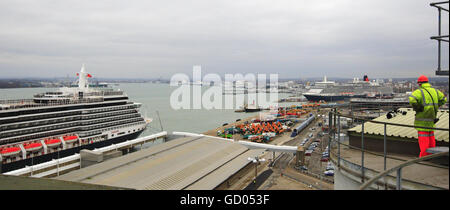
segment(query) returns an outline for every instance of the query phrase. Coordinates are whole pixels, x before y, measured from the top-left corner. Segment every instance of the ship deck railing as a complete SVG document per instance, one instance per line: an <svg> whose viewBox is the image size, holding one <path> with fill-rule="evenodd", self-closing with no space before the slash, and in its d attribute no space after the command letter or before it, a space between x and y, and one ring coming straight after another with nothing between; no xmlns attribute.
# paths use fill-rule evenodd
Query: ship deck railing
<svg viewBox="0 0 450 210"><path fill-rule="evenodd" d="M124 124L117 126L103 128L86 131L82 131L78 133L82 135L87 135L90 133L96 133L111 130L118 129L126 127L128 127L146 123L143 121L136 121L138 122L133 122ZM32 138L32 140L20 141L15 141L11 142L9 137L5 140L6 139L1 139L2 145L1 143L2 146L15 145L20 143L32 141L39 140L51 139L52 137L57 136L69 135L73 134L73 132L69 132L67 133L55 135L51 135L46 137ZM51 130L49 131L39 132L42 133L47 133L55 130ZM65 130L63 129L59 129L55 131ZM78 125L77 129L79 127ZM23 135L26 136L28 135Z"/></svg>
<svg viewBox="0 0 450 210"><path fill-rule="evenodd" d="M107 92L103 92L104 97L105 96L120 95L124 95L124 92L122 91L105 91Z"/></svg>
<svg viewBox="0 0 450 210"><path fill-rule="evenodd" d="M33 142L37 142L53 139L58 139L63 136L69 136L76 135L76 133L74 132L66 132L68 133L63 133L55 135L51 135L44 137L34 138L27 140L4 144L0 144L1 147L7 147L16 145L21 144Z"/></svg>
<svg viewBox="0 0 450 210"><path fill-rule="evenodd" d="M13 143L25 140L27 139L40 138L39 135L49 135L47 136L55 135L59 135L57 134L51 134L54 133L59 133L70 132L79 131L80 133L93 131L94 130L102 129L110 127L119 125L120 126L129 124L137 122L144 123L145 123L144 119L142 117L140 118L132 118L121 120L120 120L113 122L99 123L101 124L86 125L84 126L82 125L71 127L62 128L54 130L50 130L36 133L31 133L23 135L3 138L0 139L1 144L6 144Z"/></svg>
<svg viewBox="0 0 450 210"><path fill-rule="evenodd" d="M43 177L47 178L54 177L58 177L58 176L71 171L79 169L83 166L81 166L82 157L78 152L74 154L63 158L54 159L50 161L30 166L26 166L23 168L7 172L3 175L23 176L30 177L35 177L39 178ZM94 149L93 152L101 153L105 153L130 148L134 146L141 145L148 142L167 137L167 131L163 131L158 133L123 142L100 148Z"/></svg>
<svg viewBox="0 0 450 210"><path fill-rule="evenodd" d="M4 130L0 131L0 137L3 137L3 135L12 135L16 133L28 133L26 132L32 133L38 131L42 129L48 129L52 130L57 129L61 127L62 128L73 126L87 126L95 124L113 123L120 120L138 118L142 116L138 113L132 113L130 114L126 114L107 117L101 118L72 120L68 121L55 123L36 126L32 126L21 128L12 129L8 130Z"/></svg>
<svg viewBox="0 0 450 210"><path fill-rule="evenodd" d="M87 116L91 115L100 114L107 112L121 111L129 109L133 109L137 108L136 104L132 102L126 102L128 103L124 105L120 105L104 107L96 108L80 109L65 111L60 111L41 113L33 114L29 114L17 116L13 116L1 118L1 120L8 120L15 119L19 117L24 119L25 120L31 119L28 117L32 117L32 119L41 119L41 118L36 118L36 116L41 116L50 114L57 117L42 117L43 120L44 119L50 119L55 118L60 116L63 117L68 117L72 115L76 115L73 113L82 112L83 116ZM7 122L2 125L6 125L18 123L21 123L22 121L17 122L15 121L13 122ZM72 114L68 114L68 113L72 113Z"/></svg>
<svg viewBox="0 0 450 210"><path fill-rule="evenodd" d="M78 132L79 136L83 138L90 135L90 134L94 134L96 133L118 129L133 126L143 124L145 124L145 121L138 121L136 122L135 122L124 124L118 126L102 128L86 131L82 131Z"/></svg>
<svg viewBox="0 0 450 210"><path fill-rule="evenodd" d="M87 98L85 99L71 99L62 101L46 103L37 103L32 100L34 99L12 100L6 100L0 101L0 111L14 110L18 109L31 108L36 108L49 107L65 105L77 104L88 103L104 102L104 98Z"/></svg>

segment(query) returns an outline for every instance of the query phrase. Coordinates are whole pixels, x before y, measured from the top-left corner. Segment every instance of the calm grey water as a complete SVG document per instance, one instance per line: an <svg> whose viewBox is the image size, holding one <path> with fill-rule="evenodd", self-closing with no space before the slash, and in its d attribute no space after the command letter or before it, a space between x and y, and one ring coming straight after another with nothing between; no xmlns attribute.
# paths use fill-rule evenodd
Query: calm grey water
<svg viewBox="0 0 450 210"><path fill-rule="evenodd" d="M200 133L216 128L226 123L234 122L238 119L243 119L257 114L253 113L237 113L233 110L221 109L222 110L213 109L209 110L205 109L194 110L196 109L189 109L173 110L170 104L170 96L172 91L178 87L171 87L167 84L137 83L122 83L117 86L113 86L114 89L120 89L126 92L132 102L142 103L141 113L148 117L153 119L148 128L141 136L147 135L161 131L161 123L164 130L169 131L180 131ZM0 99L13 99L32 98L33 94L56 90L58 88L19 88L15 89L0 89ZM283 103L282 106L288 106L299 103ZM290 94L279 94L278 98L286 97ZM156 111L158 111L161 121L160 125L159 120ZM209 87L202 87L203 92Z"/></svg>

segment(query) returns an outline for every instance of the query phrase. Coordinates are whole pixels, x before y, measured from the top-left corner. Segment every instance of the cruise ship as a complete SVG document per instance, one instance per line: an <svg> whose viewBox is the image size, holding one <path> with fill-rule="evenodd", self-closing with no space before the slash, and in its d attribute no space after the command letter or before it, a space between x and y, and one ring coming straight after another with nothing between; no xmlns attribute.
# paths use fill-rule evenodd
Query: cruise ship
<svg viewBox="0 0 450 210"><path fill-rule="evenodd" d="M150 121L138 112L141 104L128 101L127 95L122 91L113 89L103 85L94 87L89 85L88 78L93 77L85 70L84 63L78 75L78 87L64 87L54 92L48 92L35 95L32 99L0 100L0 172L2 173L29 166L78 153L82 149L92 149L106 146L137 138L146 128Z"/></svg>
<svg viewBox="0 0 450 210"><path fill-rule="evenodd" d="M328 81L325 75L322 82L317 82L310 88L308 92L303 93L303 96L309 101L317 102L322 101L332 102L333 101L343 101L348 100L352 98L393 98L393 88L391 87L381 85L375 81L369 81L369 80L366 74L361 82L358 78L354 78L352 82L344 84L337 84L333 81Z"/></svg>

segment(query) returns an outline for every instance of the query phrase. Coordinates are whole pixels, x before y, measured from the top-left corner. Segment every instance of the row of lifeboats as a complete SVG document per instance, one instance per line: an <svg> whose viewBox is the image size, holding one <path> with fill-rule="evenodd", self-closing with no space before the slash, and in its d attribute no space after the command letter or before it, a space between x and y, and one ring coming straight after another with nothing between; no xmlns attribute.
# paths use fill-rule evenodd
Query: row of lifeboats
<svg viewBox="0 0 450 210"><path fill-rule="evenodd" d="M20 154L21 150L20 146L16 145L13 146L0 148L0 155L4 157L15 156ZM43 146L41 142L33 142L29 143L23 143L22 145L26 152L35 152L40 150L44 147ZM54 148L60 146L62 143L61 139L57 138L53 138L55 139L50 139L44 140L45 145L49 148ZM67 136L63 136L62 139L63 139L65 143L70 144L74 143L78 141L78 136L73 135L69 135Z"/></svg>

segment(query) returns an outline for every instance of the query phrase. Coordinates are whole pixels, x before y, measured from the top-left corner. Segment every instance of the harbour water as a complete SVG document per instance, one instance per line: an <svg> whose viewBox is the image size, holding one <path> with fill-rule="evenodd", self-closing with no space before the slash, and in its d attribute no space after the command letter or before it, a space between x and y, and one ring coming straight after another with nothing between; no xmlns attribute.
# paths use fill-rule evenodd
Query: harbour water
<svg viewBox="0 0 450 210"><path fill-rule="evenodd" d="M123 90L128 96L132 102L142 103L141 112L144 116L154 119L141 136L152 134L161 131L161 125L163 130L170 132L175 131L183 131L188 132L201 133L221 126L225 123L229 123L234 122L238 119L244 119L255 115L258 113L238 113L233 109L184 109L174 110L170 104L170 97L172 93L177 87L172 87L167 84L141 83L122 83L117 85L111 86L115 89ZM15 99L32 98L34 94L55 90L56 88L16 88L12 89L0 89L0 99ZM290 94L284 93L279 93L278 98L286 97ZM282 103L281 106L287 106L300 103ZM202 87L202 91L206 90L210 87ZM159 119L156 111L159 111Z"/></svg>

